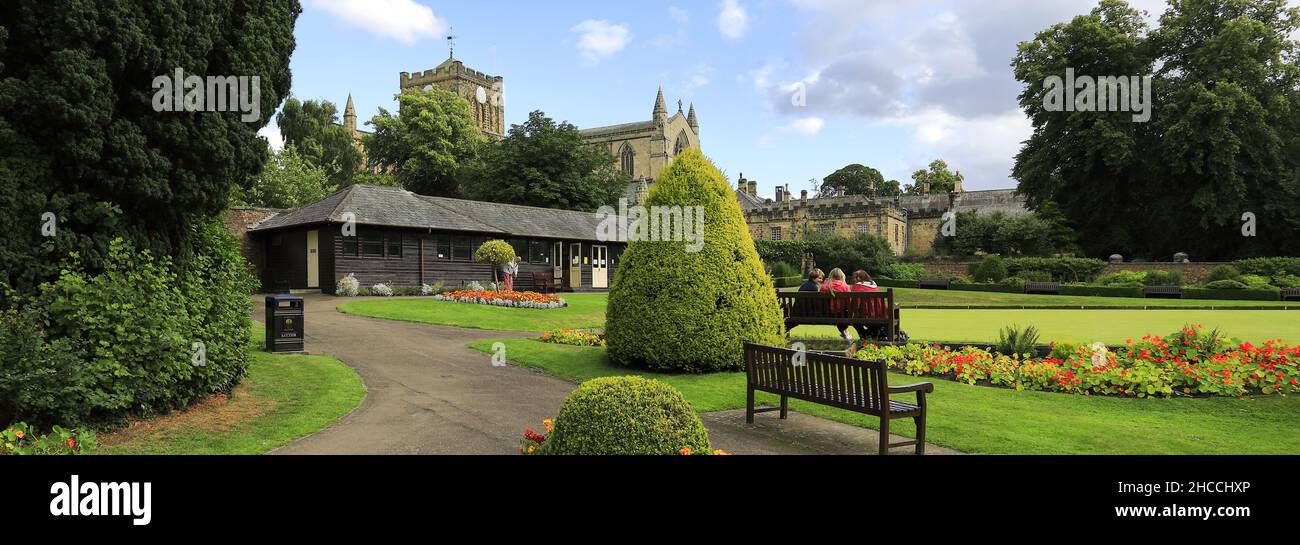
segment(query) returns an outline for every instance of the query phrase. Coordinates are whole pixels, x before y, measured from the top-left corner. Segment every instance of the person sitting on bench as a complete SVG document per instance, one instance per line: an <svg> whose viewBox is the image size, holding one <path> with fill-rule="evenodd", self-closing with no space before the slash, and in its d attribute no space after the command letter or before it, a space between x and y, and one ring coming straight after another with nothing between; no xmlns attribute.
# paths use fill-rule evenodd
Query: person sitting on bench
<svg viewBox="0 0 1300 545"><path fill-rule="evenodd" d="M852 287L852 292L880 292L878 286L867 272L858 269L853 276L854 283ZM860 316L878 315L877 308L871 308L884 303L875 300L869 301L860 301L855 301L854 314ZM853 325L859 336L859 340L869 338L880 338L879 332L880 326L875 326Z"/></svg>
<svg viewBox="0 0 1300 545"><path fill-rule="evenodd" d="M851 287L845 282L845 274L840 268L835 268L830 271L828 280L822 284L821 292L830 293L833 299L836 292L842 292L846 293L852 291ZM830 310L833 315L839 315L846 311L844 300L830 302ZM837 324L837 328L841 337L846 341L852 342L852 338L847 332L848 325L843 324Z"/></svg>

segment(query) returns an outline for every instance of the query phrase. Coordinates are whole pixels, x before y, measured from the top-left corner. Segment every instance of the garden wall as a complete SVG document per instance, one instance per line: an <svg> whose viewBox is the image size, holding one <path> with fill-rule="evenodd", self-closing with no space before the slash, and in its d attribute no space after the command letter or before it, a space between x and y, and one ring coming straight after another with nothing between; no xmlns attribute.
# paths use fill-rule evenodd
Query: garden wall
<svg viewBox="0 0 1300 545"><path fill-rule="evenodd" d="M1181 263L1164 262L1158 263L1127 262L1118 264L1108 263L1100 274L1109 274L1124 271L1139 271L1160 270L1180 273L1186 282L1194 284L1203 283L1213 269L1231 263L1213 262L1203 262ZM972 262L923 262L927 272L927 277L946 278L961 276L969 276L969 272Z"/></svg>

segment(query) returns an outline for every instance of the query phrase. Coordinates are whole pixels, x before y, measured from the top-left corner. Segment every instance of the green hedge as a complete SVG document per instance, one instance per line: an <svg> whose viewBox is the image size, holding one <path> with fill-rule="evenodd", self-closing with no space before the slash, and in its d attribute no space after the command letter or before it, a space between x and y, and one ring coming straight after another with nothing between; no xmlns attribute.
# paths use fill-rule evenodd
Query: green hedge
<svg viewBox="0 0 1300 545"><path fill-rule="evenodd" d="M1228 300L1280 301L1280 290L1242 289L1213 289L1184 287L1183 292L1185 299Z"/></svg>
<svg viewBox="0 0 1300 545"><path fill-rule="evenodd" d="M789 277L774 278L775 287L779 288L799 287L803 282L804 278L800 276L791 276Z"/></svg>
<svg viewBox="0 0 1300 545"><path fill-rule="evenodd" d="M676 455L686 448L693 454L706 454L711 452L707 430L698 416L680 392L666 383L637 376L595 378L583 383L564 400L554 424L554 430L545 440L540 450L541 454L576 455Z"/></svg>
<svg viewBox="0 0 1300 545"><path fill-rule="evenodd" d="M1144 298L1143 288L1138 287L1123 287L1101 286L1077 285L1063 285L1061 289L1061 295L1079 296L1117 297Z"/></svg>
<svg viewBox="0 0 1300 545"><path fill-rule="evenodd" d="M1300 257L1266 257L1264 258L1254 258L1241 260L1234 262L1234 266L1243 274L1273 277L1290 275L1295 276L1300 276Z"/></svg>
<svg viewBox="0 0 1300 545"><path fill-rule="evenodd" d="M901 280L886 278L878 278L876 281L879 287L907 288L914 289L919 288L919 281L915 280Z"/></svg>
<svg viewBox="0 0 1300 545"><path fill-rule="evenodd" d="M1028 272L1038 272L1050 274L1052 279L1059 282L1088 282L1095 278L1106 266L1106 262L1099 259L1064 257L1014 257L1005 260L1009 275L1029 278Z"/></svg>
<svg viewBox="0 0 1300 545"><path fill-rule="evenodd" d="M785 240L781 241L755 240L755 247L761 259L766 263L783 262L791 264L802 263L804 257L808 250L805 241Z"/></svg>

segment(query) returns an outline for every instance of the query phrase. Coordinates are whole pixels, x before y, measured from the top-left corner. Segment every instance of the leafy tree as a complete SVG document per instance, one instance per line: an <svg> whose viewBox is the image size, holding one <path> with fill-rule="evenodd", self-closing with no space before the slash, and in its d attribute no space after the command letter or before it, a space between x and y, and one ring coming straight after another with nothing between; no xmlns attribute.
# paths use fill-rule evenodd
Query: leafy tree
<svg viewBox="0 0 1300 545"><path fill-rule="evenodd" d="M1046 256L1058 253L1073 253L1075 248L1071 232L1056 221L1039 213L1018 214L962 212L957 215L955 237L937 235L934 244L935 252L942 255L969 256L979 251L1010 256Z"/></svg>
<svg viewBox="0 0 1300 545"><path fill-rule="evenodd" d="M938 159L929 164L928 169L918 170L912 174L913 184L907 186L906 192L911 195L934 194L942 194L954 191L958 183L964 180L964 176L959 172L950 171L948 164L943 159Z"/></svg>
<svg viewBox="0 0 1300 545"><path fill-rule="evenodd" d="M326 172L323 168L304 158L291 143L279 152L270 152L271 158L261 174L249 187L240 193L236 200L250 206L287 209L297 208L317 201L328 195L334 188L329 182Z"/></svg>
<svg viewBox="0 0 1300 545"><path fill-rule="evenodd" d="M430 89L406 89L397 96L400 111L395 116L383 108L369 123L375 128L374 134L364 141L370 160L382 168L390 169L406 189L419 194L437 196L459 196L458 179L464 169L475 160L485 138L475 124L470 106L464 99L455 94L435 87Z"/></svg>
<svg viewBox="0 0 1300 545"><path fill-rule="evenodd" d="M704 155L693 149L677 156L651 187L646 200L646 206L704 207L703 246L698 252L690 252L691 242L633 240L624 252L608 297L606 336L610 361L620 365L658 370L700 373L743 368L743 342L781 346L785 339L783 321L772 279L766 274L729 183Z"/></svg>
<svg viewBox="0 0 1300 545"><path fill-rule="evenodd" d="M475 262L492 265L494 283L496 283L498 278L498 269L502 266L512 261L516 258L516 252L511 245L502 240L488 240L481 245L475 252L473 257Z"/></svg>
<svg viewBox="0 0 1300 545"><path fill-rule="evenodd" d="M335 189L345 187L350 184L361 163L361 153L354 144L350 130L339 123L335 104L325 100L310 100L302 101L291 96L285 102L276 118L277 124L285 140L286 146L293 145L303 157L313 164L324 169L329 179L330 186Z"/></svg>
<svg viewBox="0 0 1300 545"><path fill-rule="evenodd" d="M841 192L852 195L864 195L872 197L889 197L901 194L901 189L897 180L885 181L883 175L876 169L859 164L850 164L825 177L817 191L818 197L826 197L835 195Z"/></svg>
<svg viewBox="0 0 1300 545"><path fill-rule="evenodd" d="M1035 130L1018 155L1013 173L1030 206L1038 211L1052 202L1078 231L1084 251L1091 255L1123 254L1163 258L1186 250L1202 259L1227 259L1237 255L1298 253L1300 242L1293 235L1300 227L1300 49L1291 37L1300 25L1300 9L1288 7L1283 0L1172 0L1155 30L1149 30L1141 14L1121 0L1104 0L1090 13L1040 31L1032 41L1022 43L1013 64L1017 78L1026 86L1019 99ZM1082 75L1155 75L1150 122L1134 122L1133 112L1050 112L1044 103L1046 77L1064 77L1067 66ZM1255 215L1258 237L1242 237L1242 216L1248 212Z"/></svg>
<svg viewBox="0 0 1300 545"><path fill-rule="evenodd" d="M293 26L301 8L298 1L216 0L199 3L180 0L82 2L70 0L0 3L0 215L11 228L0 241L0 279L24 292L58 274L60 259L75 251L88 272L100 270L112 239L120 237L159 256L181 257L192 235L191 225L225 211L232 186L254 177L266 159L265 142L257 136L290 88L289 58L294 48ZM179 66L186 75L258 77L260 96L254 122L245 122L241 111L186 112L155 111L155 80L159 75L171 79ZM53 237L42 236L46 212L58 219Z"/></svg>
<svg viewBox="0 0 1300 545"><path fill-rule="evenodd" d="M826 234L810 233L807 239L807 251L811 253L818 267L827 272L832 268L841 268L849 275L858 270L864 270L873 275L883 274L886 269L896 261L895 257L887 241L880 237L868 234L858 233L850 237L846 237L835 234Z"/></svg>
<svg viewBox="0 0 1300 545"><path fill-rule="evenodd" d="M613 204L626 192L630 177L615 166L615 159L603 147L587 145L576 127L566 122L557 123L540 111L530 112L528 121L521 125L512 125L506 137L485 147L479 161L468 171L462 188L466 196L477 200L572 210L594 211L601 206Z"/></svg>
<svg viewBox="0 0 1300 545"><path fill-rule="evenodd" d="M379 186L392 187L402 187L401 182L394 176L387 174L380 174L364 171L356 173L351 181L355 184Z"/></svg>

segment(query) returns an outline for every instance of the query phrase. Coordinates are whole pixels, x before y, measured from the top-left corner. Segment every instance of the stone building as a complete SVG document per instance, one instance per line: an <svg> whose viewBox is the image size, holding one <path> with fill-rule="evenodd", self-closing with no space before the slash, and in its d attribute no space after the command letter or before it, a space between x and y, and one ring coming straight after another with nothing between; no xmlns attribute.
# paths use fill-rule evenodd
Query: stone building
<svg viewBox="0 0 1300 545"><path fill-rule="evenodd" d="M503 76L490 75L467 67L453 56L434 68L418 73L400 72L399 89L403 90L413 88L429 89L435 86L441 89L452 92L463 98L470 104L475 121L482 132L490 137L503 138L506 132Z"/></svg>
<svg viewBox="0 0 1300 545"><path fill-rule="evenodd" d="M758 182L745 179L742 173L735 189L752 237L757 240L798 240L810 233L832 233L847 237L858 233L875 235L887 241L893 251L900 256L908 251L922 255L930 253L946 212L1025 213L1024 199L1016 195L1013 189L980 191L956 191L947 194L917 195L877 198L860 195L840 195L828 197L809 197L807 190L803 190L798 198L793 197L788 184L776 187L774 199L758 196Z"/></svg>
<svg viewBox="0 0 1300 545"><path fill-rule="evenodd" d="M689 112L683 112L682 102L678 100L678 109L674 115L669 116L662 89L659 88L650 120L580 130L581 134L588 143L605 147L623 171L631 176L633 181L629 191L629 199L636 200L643 197L645 191L677 154L692 148L700 149L700 131L694 105L690 105Z"/></svg>

